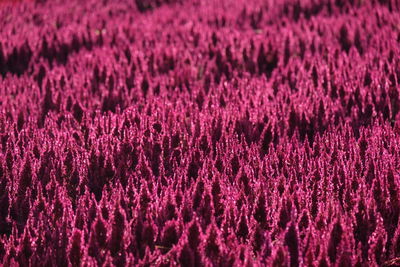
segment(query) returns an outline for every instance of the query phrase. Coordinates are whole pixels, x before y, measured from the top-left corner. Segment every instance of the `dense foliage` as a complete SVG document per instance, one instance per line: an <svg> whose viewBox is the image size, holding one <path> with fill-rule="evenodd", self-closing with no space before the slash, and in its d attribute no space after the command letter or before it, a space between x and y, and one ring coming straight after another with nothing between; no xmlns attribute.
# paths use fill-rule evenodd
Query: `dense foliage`
<svg viewBox="0 0 400 267"><path fill-rule="evenodd" d="M0 6L0 262L7 266L119 266L128 265L151 266L378 266L400 266L400 175L400 2L396 0L266 0L188 0L84 1L38 0Z"/></svg>

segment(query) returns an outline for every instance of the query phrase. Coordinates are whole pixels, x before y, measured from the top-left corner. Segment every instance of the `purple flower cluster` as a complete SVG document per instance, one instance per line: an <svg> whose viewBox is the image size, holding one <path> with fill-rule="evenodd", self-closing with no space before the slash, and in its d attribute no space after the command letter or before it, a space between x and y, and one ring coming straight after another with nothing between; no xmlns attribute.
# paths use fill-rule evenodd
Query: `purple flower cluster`
<svg viewBox="0 0 400 267"><path fill-rule="evenodd" d="M134 1L94 0L85 1L37 0L13 4L0 4L0 264L7 266L388 266L400 266L400 2L395 0L266 0L138 0Z"/></svg>

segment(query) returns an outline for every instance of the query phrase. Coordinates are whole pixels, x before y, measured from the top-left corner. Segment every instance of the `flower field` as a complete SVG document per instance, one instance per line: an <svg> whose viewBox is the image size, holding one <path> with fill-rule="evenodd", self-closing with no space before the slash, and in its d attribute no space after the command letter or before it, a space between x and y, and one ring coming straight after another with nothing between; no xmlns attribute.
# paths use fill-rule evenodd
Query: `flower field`
<svg viewBox="0 0 400 267"><path fill-rule="evenodd" d="M332 266L400 266L400 0L134 0L64 1L37 0L0 3L0 265L9 266Z"/></svg>

